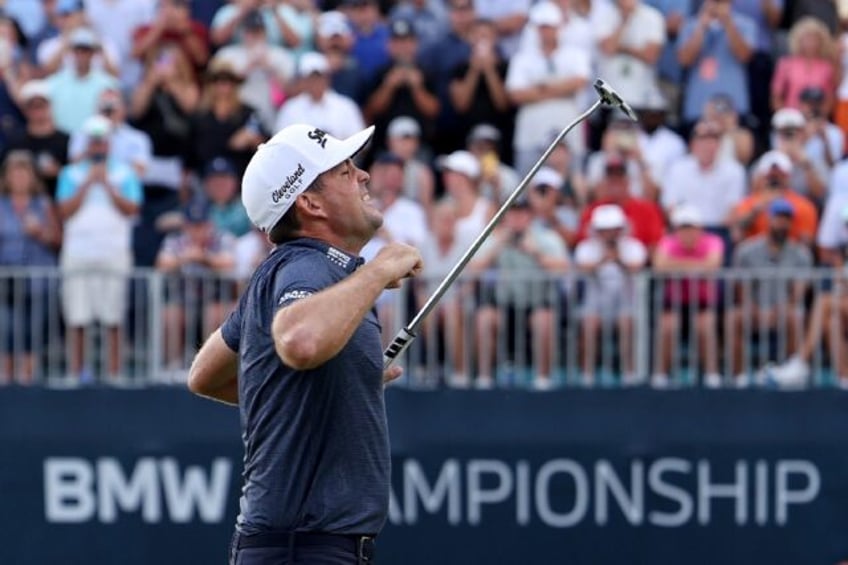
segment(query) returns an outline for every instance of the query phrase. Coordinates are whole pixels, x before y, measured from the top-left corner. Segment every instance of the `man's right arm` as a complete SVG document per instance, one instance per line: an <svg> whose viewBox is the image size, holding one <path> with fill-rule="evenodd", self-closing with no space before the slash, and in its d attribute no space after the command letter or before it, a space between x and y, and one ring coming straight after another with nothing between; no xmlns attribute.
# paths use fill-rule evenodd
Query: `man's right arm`
<svg viewBox="0 0 848 565"><path fill-rule="evenodd" d="M282 308L275 314L272 326L272 333L277 353L285 364L297 370L305 370L318 367L337 355L350 339L383 290L399 286L401 279L419 274L422 268L420 253L413 247L398 243L392 243L384 247L373 260L342 281L315 294L298 300Z"/></svg>

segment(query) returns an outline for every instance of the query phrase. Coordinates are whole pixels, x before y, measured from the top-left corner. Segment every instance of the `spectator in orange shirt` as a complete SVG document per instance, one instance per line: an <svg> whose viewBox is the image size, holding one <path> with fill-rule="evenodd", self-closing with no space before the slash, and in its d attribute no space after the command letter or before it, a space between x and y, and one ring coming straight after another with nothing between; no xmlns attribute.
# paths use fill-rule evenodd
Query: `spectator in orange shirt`
<svg viewBox="0 0 848 565"><path fill-rule="evenodd" d="M818 222L816 208L810 200L789 188L793 167L790 158L780 151L770 151L761 157L754 170L753 189L751 195L742 200L732 212L730 224L732 228L734 240L738 241L753 236L768 233L768 217L767 210L770 203L777 199L785 199L793 206L794 216L790 228L790 238L811 246L815 240Z"/></svg>
<svg viewBox="0 0 848 565"><path fill-rule="evenodd" d="M663 235L665 224L661 208L655 203L648 200L631 196L630 189L630 182L627 172L626 160L619 153L606 156L603 179L597 186L595 191L596 199L589 205L585 207L580 219L579 236L581 240L587 237L590 219L595 208L604 204L616 204L622 208L631 228L630 235L652 250Z"/></svg>

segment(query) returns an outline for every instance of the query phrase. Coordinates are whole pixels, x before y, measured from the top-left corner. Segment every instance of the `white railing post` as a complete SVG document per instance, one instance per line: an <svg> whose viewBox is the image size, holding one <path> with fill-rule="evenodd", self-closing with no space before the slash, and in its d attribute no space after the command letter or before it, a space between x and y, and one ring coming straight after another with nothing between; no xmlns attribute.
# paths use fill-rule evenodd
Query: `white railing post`
<svg viewBox="0 0 848 565"><path fill-rule="evenodd" d="M651 282L652 278L650 272L645 271L634 274L634 293L635 297L634 312L634 329L633 333L635 362L635 371L637 378L642 382L648 382L650 378L651 362L651 328L650 324Z"/></svg>

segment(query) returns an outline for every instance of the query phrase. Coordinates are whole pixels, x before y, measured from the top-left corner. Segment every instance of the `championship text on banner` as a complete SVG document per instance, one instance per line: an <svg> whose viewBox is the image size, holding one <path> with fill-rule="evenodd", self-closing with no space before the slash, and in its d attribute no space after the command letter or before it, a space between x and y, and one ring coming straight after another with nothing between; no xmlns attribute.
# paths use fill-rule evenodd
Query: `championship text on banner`
<svg viewBox="0 0 848 565"><path fill-rule="evenodd" d="M391 390L387 391L393 454L393 481L388 524L377 543L380 563L427 564L493 563L514 564L726 564L835 565L848 557L848 412L846 395L838 391L787 393L764 391L562 391L553 393ZM224 563L237 509L241 463L237 410L196 398L178 389L57 391L0 389L0 490L2 497L0 563L127 564Z"/></svg>

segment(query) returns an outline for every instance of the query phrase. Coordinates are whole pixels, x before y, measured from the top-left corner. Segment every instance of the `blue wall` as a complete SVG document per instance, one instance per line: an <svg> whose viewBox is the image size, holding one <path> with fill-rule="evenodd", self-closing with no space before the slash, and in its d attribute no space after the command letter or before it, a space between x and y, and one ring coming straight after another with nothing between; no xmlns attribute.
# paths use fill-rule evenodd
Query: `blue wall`
<svg viewBox="0 0 848 565"><path fill-rule="evenodd" d="M391 518L378 543L380 563L429 564L439 563L704 564L834 565L848 556L848 395L837 391L790 393L763 391L563 391L541 394L526 392L416 392L388 391L394 464ZM127 564L223 563L237 507L241 456L237 411L170 389L135 391L97 390L60 391L0 389L0 563Z"/></svg>

